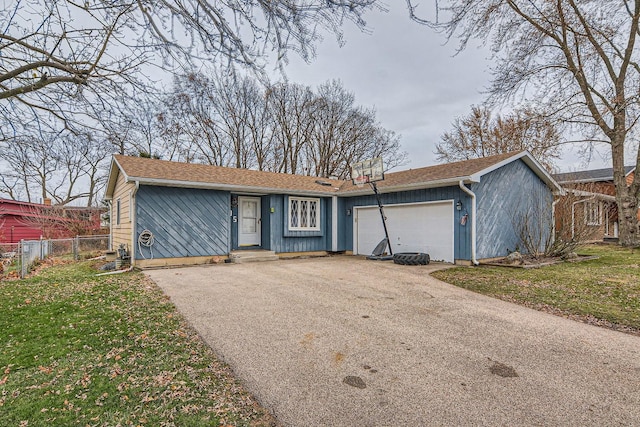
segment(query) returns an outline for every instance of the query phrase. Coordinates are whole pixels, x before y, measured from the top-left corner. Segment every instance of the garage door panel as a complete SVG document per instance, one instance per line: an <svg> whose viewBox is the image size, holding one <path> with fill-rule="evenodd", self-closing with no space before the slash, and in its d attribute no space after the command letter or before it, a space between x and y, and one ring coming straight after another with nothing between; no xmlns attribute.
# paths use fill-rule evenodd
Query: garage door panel
<svg viewBox="0 0 640 427"><path fill-rule="evenodd" d="M361 254L368 255L372 253L374 248L381 240L385 238L384 230L378 208L368 208L364 209L356 209L357 214L355 227L356 231L354 238L356 239L355 245L356 253Z"/></svg>
<svg viewBox="0 0 640 427"><path fill-rule="evenodd" d="M392 251L397 252L428 252L432 259L453 262L453 206L452 202L438 203L399 205L389 205L384 207ZM354 249L360 254L370 254L375 246L384 238L384 231L378 208L374 207L357 208L356 228Z"/></svg>

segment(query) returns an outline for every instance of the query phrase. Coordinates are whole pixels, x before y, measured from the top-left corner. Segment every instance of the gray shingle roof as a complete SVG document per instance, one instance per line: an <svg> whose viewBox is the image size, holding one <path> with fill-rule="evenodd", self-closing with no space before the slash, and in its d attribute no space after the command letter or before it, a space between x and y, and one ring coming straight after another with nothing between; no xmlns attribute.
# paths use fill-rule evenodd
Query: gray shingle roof
<svg viewBox="0 0 640 427"><path fill-rule="evenodd" d="M602 169L598 169L554 174L553 176L556 181L560 183L583 182L613 181L613 168L604 168ZM625 175L627 175L636 168L633 166L625 166Z"/></svg>

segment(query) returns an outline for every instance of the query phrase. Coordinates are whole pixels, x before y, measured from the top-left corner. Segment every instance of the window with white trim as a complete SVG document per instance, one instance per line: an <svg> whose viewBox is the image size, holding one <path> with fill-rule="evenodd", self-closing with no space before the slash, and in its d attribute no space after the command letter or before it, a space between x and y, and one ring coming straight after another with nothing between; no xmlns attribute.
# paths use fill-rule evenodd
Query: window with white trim
<svg viewBox="0 0 640 427"><path fill-rule="evenodd" d="M320 231L320 198L289 197L289 204L288 208L289 216L289 230L300 231Z"/></svg>
<svg viewBox="0 0 640 427"><path fill-rule="evenodd" d="M585 202L585 221L587 225L594 226L600 226L602 223L602 212L601 203L597 202Z"/></svg>

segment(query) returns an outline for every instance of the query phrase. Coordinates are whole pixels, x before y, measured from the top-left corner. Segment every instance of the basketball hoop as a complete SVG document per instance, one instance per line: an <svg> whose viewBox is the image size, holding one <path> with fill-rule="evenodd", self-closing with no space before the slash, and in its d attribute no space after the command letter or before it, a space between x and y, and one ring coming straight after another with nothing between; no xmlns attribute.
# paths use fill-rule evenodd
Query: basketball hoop
<svg viewBox="0 0 640 427"><path fill-rule="evenodd" d="M380 252L384 251L385 246L389 248L389 254L393 256L393 251L390 244L389 235L381 197L376 182L384 180L384 174L383 161L381 157L374 158L354 163L351 166L351 176L353 184L360 188L364 187L364 184L369 183L376 197L385 235L385 239L378 245L383 247L374 249L374 253ZM375 256L368 259L383 259ZM392 259L387 257L384 259Z"/></svg>
<svg viewBox="0 0 640 427"><path fill-rule="evenodd" d="M362 175L353 179L353 183L360 188L361 188L366 184L370 182L370 177L367 175Z"/></svg>
<svg viewBox="0 0 640 427"><path fill-rule="evenodd" d="M352 166L351 173L353 184L361 188L364 184L379 181L384 179L383 166L382 158L378 157L378 158L371 159L355 163Z"/></svg>

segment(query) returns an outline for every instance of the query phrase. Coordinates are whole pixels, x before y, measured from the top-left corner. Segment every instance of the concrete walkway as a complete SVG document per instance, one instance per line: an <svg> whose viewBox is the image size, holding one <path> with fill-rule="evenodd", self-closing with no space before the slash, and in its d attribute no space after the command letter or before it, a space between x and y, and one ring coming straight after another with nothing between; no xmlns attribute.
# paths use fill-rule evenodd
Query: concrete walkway
<svg viewBox="0 0 640 427"><path fill-rule="evenodd" d="M190 322L223 360L230 364L241 381L286 426L362 426L487 425L496 426L537 425L640 425L640 338L564 319L469 292L432 279L428 274L435 266L402 266L345 256L236 265L220 265L145 272L162 288Z"/></svg>

